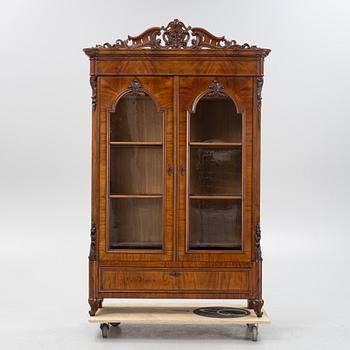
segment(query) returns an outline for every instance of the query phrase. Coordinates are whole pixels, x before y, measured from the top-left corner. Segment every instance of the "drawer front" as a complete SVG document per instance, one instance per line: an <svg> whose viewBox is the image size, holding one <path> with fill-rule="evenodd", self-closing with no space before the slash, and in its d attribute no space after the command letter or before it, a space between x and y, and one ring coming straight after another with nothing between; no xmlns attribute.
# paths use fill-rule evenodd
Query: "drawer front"
<svg viewBox="0 0 350 350"><path fill-rule="evenodd" d="M181 271L177 277L178 282L178 286L180 290L189 291L221 291L225 292L240 291L248 291L249 287L249 271Z"/></svg>
<svg viewBox="0 0 350 350"><path fill-rule="evenodd" d="M101 269L101 291L138 291L142 290L153 291L163 291L177 289L177 280L167 271L141 270L125 270L105 269Z"/></svg>
<svg viewBox="0 0 350 350"><path fill-rule="evenodd" d="M177 292L206 292L245 292L249 291L249 270L221 270L217 271L176 269L156 270L118 269L100 268L100 291L113 292L147 291L162 292L162 291Z"/></svg>

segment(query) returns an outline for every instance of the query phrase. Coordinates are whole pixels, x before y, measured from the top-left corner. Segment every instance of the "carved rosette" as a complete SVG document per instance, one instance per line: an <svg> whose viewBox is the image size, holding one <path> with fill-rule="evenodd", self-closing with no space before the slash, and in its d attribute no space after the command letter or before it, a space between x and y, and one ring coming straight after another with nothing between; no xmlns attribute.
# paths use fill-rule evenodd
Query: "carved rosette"
<svg viewBox="0 0 350 350"><path fill-rule="evenodd" d="M92 94L91 98L92 102L92 106L93 110L96 110L97 94L97 76L95 75L91 75L90 78L90 83L92 90Z"/></svg>
<svg viewBox="0 0 350 350"><path fill-rule="evenodd" d="M261 233L260 222L258 222L256 226L255 233L255 260L256 262L264 260L262 258L261 244L260 243L261 237Z"/></svg>
<svg viewBox="0 0 350 350"><path fill-rule="evenodd" d="M262 93L263 81L263 77L258 77L256 78L256 82L257 100L257 107L258 111L261 111L262 99Z"/></svg>
<svg viewBox="0 0 350 350"><path fill-rule="evenodd" d="M258 48L255 46L251 46L246 43L240 45L234 40L227 40L224 36L220 37L215 36L206 30L200 27L192 28L191 26L187 26L176 18L166 26L158 27L153 27L136 36L128 36L128 39L124 40L120 39L116 40L114 44L107 43L96 45L96 48L142 48L165 49L188 49L211 48L219 48L254 49Z"/></svg>
<svg viewBox="0 0 350 350"><path fill-rule="evenodd" d="M221 83L217 80L213 80L213 81L209 86L209 91L204 95L207 97L223 96L227 96L226 95L223 91L224 88Z"/></svg>
<svg viewBox="0 0 350 350"><path fill-rule="evenodd" d="M97 231L96 226L94 222L92 222L91 227L90 234L90 238L91 242L90 243L90 247L89 260L94 261L96 261L96 238L97 240L96 233Z"/></svg>

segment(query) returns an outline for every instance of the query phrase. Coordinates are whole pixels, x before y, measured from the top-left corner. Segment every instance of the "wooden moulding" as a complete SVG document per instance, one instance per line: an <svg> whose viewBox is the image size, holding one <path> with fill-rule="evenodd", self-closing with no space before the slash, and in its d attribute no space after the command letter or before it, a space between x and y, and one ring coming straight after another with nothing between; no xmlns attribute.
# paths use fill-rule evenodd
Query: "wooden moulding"
<svg viewBox="0 0 350 350"><path fill-rule="evenodd" d="M151 302L123 302L112 304L107 304L98 310L95 316L89 318L89 322L94 323L113 323L146 324L264 324L271 322L265 310L263 316L259 318L255 315L254 310L249 310L251 315L237 318L213 318L200 316L193 313L193 310L200 307L209 306L239 307L244 308L244 305L234 305L227 303L217 302L213 300L210 303L206 302L177 303Z"/></svg>

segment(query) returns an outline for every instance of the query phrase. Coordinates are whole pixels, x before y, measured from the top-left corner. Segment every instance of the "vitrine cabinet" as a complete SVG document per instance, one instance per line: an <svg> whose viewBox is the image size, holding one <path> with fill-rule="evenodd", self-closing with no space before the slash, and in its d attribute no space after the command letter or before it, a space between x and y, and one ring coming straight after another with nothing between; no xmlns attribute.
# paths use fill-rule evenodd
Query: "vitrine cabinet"
<svg viewBox="0 0 350 350"><path fill-rule="evenodd" d="M216 37L203 29L188 27L175 19L165 27L153 27L138 36L85 49L85 53L90 57L90 80L92 91L92 220L89 262L89 294L90 314L94 315L105 298L213 298L246 299L259 317L262 313L262 260L260 244L260 135L261 93L263 82L263 63L270 50L246 44L240 45L223 37Z"/></svg>

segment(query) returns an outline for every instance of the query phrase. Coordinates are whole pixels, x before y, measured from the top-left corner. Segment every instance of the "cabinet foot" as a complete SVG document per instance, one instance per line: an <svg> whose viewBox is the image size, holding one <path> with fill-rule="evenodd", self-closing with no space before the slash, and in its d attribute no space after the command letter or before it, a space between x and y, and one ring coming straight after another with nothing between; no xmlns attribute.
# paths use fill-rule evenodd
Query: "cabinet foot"
<svg viewBox="0 0 350 350"><path fill-rule="evenodd" d="M102 307L102 303L103 299L90 299L88 300L90 307L89 315L91 316L95 316L96 312L97 312L98 308Z"/></svg>
<svg viewBox="0 0 350 350"><path fill-rule="evenodd" d="M257 317L263 317L261 316L263 315L262 308L264 304L264 300L262 299L249 299L248 302L248 307L249 309L253 309Z"/></svg>

